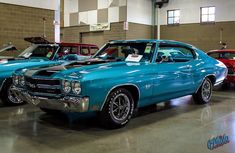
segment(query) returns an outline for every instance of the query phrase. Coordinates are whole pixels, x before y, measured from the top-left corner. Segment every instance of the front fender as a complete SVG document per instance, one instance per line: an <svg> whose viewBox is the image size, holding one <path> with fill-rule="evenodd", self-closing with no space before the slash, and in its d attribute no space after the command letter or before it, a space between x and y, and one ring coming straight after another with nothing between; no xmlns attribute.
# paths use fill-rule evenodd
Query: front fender
<svg viewBox="0 0 235 153"><path fill-rule="evenodd" d="M137 87L139 91L139 102L140 102L144 99L146 99L151 98L152 94L152 81L151 77L148 77L148 75L145 75L141 76L132 76L120 78L121 77L109 79L100 79L84 82L83 81L82 88L82 95L85 96L89 96L90 98L90 109L94 111L96 111L101 110L103 106L108 95L114 88L127 85L131 85Z"/></svg>

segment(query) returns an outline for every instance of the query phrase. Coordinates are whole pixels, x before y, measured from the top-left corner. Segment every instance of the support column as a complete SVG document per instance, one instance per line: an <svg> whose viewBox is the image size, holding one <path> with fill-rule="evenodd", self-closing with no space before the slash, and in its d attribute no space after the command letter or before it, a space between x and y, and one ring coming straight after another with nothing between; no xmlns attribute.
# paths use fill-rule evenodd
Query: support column
<svg viewBox="0 0 235 153"><path fill-rule="evenodd" d="M60 42L60 8L61 10L60 4L60 0L56 0L56 7L54 19L54 30L55 34L54 32L55 38L55 42Z"/></svg>
<svg viewBox="0 0 235 153"><path fill-rule="evenodd" d="M155 32L156 20L156 0L152 0L152 34L151 38L154 39L156 38Z"/></svg>
<svg viewBox="0 0 235 153"><path fill-rule="evenodd" d="M160 26L161 26L160 23L160 9L161 8L157 7L157 39L160 40L161 38L160 39L161 34L160 36L160 29L161 31Z"/></svg>

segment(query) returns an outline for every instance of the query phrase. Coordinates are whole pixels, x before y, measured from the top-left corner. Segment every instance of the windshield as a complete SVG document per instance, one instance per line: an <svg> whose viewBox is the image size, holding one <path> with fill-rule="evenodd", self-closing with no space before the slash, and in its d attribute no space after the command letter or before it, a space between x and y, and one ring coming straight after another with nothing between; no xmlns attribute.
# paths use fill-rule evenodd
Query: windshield
<svg viewBox="0 0 235 153"><path fill-rule="evenodd" d="M1 48L0 49L0 56L14 56L18 54L19 52L18 51L14 45L9 45L5 46Z"/></svg>
<svg viewBox="0 0 235 153"><path fill-rule="evenodd" d="M53 57L55 53L57 50L58 46L54 45L31 45L31 46L24 50L19 56L20 57L27 58L38 57L42 58L53 59Z"/></svg>
<svg viewBox="0 0 235 153"><path fill-rule="evenodd" d="M152 57L154 51L155 43L117 43L111 44L113 43L109 43L101 49L94 57L95 58L99 58L105 60L112 60L123 61L142 62L151 61Z"/></svg>
<svg viewBox="0 0 235 153"><path fill-rule="evenodd" d="M218 59L222 59L235 60L235 53L231 52L215 52L213 53L208 53L208 55L214 58Z"/></svg>

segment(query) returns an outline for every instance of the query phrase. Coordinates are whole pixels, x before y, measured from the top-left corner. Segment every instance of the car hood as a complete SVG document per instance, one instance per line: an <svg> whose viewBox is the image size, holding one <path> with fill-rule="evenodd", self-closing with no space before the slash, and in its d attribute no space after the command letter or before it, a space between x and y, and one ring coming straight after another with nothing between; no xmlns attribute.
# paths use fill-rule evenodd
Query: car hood
<svg viewBox="0 0 235 153"><path fill-rule="evenodd" d="M84 78L88 80L91 80L102 77L103 78L113 75L118 76L118 75L129 74L129 75L139 73L146 73L143 71L151 72L151 68L147 69L148 68L140 68L146 65L151 65L148 63L142 62L138 63L134 62L112 62L95 60L93 59L94 60L89 60L81 62L72 63L58 66L41 68L39 69L34 69L28 70L25 74L30 77L35 76L33 77L38 77L59 78Z"/></svg>
<svg viewBox="0 0 235 153"><path fill-rule="evenodd" d="M8 71L12 72L18 69L27 68L29 68L37 66L43 66L52 65L60 62L56 61L46 61L42 59L25 59L9 60L5 60L5 59L0 61L0 72L10 72Z"/></svg>

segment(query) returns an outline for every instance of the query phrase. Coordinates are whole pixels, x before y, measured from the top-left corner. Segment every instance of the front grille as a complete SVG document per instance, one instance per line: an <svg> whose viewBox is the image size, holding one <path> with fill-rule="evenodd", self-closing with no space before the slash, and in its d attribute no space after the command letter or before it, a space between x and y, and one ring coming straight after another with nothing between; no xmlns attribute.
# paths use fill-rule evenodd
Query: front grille
<svg viewBox="0 0 235 153"><path fill-rule="evenodd" d="M45 96L51 95L49 96L57 95L61 94L60 85L60 80L41 79L26 77L25 78L25 82L27 90L32 93L36 95L39 94Z"/></svg>
<svg viewBox="0 0 235 153"><path fill-rule="evenodd" d="M235 74L234 69L232 67L228 67L228 74Z"/></svg>
<svg viewBox="0 0 235 153"><path fill-rule="evenodd" d="M45 79L36 79L28 77L25 77L25 81L28 82L35 84L39 84L50 85L60 85L60 80L51 80L47 79L49 80Z"/></svg>

